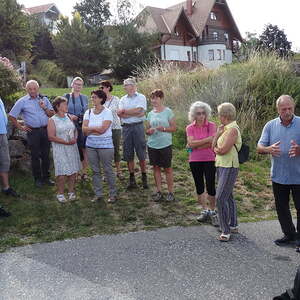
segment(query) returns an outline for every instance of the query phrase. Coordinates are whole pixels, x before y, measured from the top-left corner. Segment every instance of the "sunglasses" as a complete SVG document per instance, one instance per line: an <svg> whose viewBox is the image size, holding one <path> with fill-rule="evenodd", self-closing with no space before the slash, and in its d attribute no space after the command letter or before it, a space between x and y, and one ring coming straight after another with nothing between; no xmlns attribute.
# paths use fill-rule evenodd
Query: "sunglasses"
<svg viewBox="0 0 300 300"><path fill-rule="evenodd" d="M198 116L205 115L207 114L204 112L196 112L197 117Z"/></svg>

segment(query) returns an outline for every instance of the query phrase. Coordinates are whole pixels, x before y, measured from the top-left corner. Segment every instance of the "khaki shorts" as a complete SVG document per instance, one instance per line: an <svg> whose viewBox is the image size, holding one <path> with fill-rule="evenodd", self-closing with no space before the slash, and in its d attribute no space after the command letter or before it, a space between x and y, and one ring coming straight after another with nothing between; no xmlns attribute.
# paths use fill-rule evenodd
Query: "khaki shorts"
<svg viewBox="0 0 300 300"><path fill-rule="evenodd" d="M10 168L10 159L8 142L7 135L5 134L0 134L0 173L8 173Z"/></svg>

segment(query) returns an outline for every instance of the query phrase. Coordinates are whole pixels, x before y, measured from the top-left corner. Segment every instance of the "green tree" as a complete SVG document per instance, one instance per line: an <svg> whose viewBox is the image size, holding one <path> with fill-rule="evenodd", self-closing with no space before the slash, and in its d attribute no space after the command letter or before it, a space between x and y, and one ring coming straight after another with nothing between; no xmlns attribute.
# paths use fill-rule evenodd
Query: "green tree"
<svg viewBox="0 0 300 300"><path fill-rule="evenodd" d="M244 61L249 59L250 58L252 53L260 50L260 43L259 38L258 38L256 33L254 33L246 32L246 36L243 40L238 50L235 54L235 58L236 57L238 61Z"/></svg>
<svg viewBox="0 0 300 300"><path fill-rule="evenodd" d="M28 16L24 14L22 10L22 6L17 3L16 0L1 0L0 3L0 51L1 55L6 56L14 60L26 55L31 48L31 44L33 40L33 33L30 26L30 20Z"/></svg>
<svg viewBox="0 0 300 300"><path fill-rule="evenodd" d="M75 11L79 12L81 16L84 23L90 27L94 28L95 29L102 29L103 24L107 24L111 16L110 7L109 3L107 1L103 0L82 0L81 2L77 3L74 7Z"/></svg>
<svg viewBox="0 0 300 300"><path fill-rule="evenodd" d="M109 58L107 40L103 33L101 36L97 31L91 29L87 29L80 16L79 13L75 13L73 18L70 23L68 18L62 18L58 23L58 33L54 36L53 43L58 63L63 67L64 71L70 74L80 74L84 76L88 74L97 72L102 70L108 66Z"/></svg>
<svg viewBox="0 0 300 300"><path fill-rule="evenodd" d="M283 30L281 30L275 25L270 24L265 27L265 28L262 34L259 38L259 43L261 48L266 50L275 52L281 56L282 57L287 57L291 55L292 53L291 49L291 45L292 43L287 40L287 37Z"/></svg>

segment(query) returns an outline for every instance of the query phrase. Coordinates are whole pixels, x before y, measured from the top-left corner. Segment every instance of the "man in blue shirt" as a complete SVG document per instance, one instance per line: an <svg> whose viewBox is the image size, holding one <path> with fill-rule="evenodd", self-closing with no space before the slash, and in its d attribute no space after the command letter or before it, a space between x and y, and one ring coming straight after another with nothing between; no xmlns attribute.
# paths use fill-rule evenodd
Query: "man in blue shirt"
<svg viewBox="0 0 300 300"><path fill-rule="evenodd" d="M300 247L300 145L300 117L294 116L295 103L292 97L283 94L276 102L279 117L268 122L264 127L257 149L259 154L271 154L272 158L271 175L273 190L278 218L285 237L273 241L279 246L287 244L295 240L297 248ZM289 200L291 192L297 212L297 233L293 223L289 205Z"/></svg>
<svg viewBox="0 0 300 300"><path fill-rule="evenodd" d="M10 160L8 143L7 134L7 127L8 121L4 105L1 99L0 100L0 175L3 187L1 192L8 196L19 197L19 195L10 187L9 182L9 178ZM0 205L0 217L6 217L10 215L10 213L6 212Z"/></svg>
<svg viewBox="0 0 300 300"><path fill-rule="evenodd" d="M27 95L19 99L15 104L9 113L9 117L15 127L16 127L20 130L27 132L27 138L31 153L32 170L36 186L40 187L44 184L51 185L55 185L50 179L49 169L50 163L49 156L50 148L50 144L47 133L47 126L49 117L53 116L54 112L51 104L46 97L42 97L39 93L39 86L37 82L33 80L29 80L26 84ZM24 119L24 124L22 124L16 119L20 116Z"/></svg>

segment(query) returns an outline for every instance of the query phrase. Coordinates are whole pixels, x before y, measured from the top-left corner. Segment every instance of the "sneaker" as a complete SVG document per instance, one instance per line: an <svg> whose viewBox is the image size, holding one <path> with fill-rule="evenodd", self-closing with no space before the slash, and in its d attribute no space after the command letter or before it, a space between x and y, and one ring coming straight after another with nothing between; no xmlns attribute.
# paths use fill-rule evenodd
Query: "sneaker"
<svg viewBox="0 0 300 300"><path fill-rule="evenodd" d="M149 188L148 185L147 181L147 177L146 173L142 173L142 185L144 189L148 189Z"/></svg>
<svg viewBox="0 0 300 300"><path fill-rule="evenodd" d="M2 208L0 206L0 217L8 217L12 215L10 214L12 213L8 212Z"/></svg>
<svg viewBox="0 0 300 300"><path fill-rule="evenodd" d="M175 201L175 198L173 193L168 193L166 197L166 201L168 202L172 202Z"/></svg>
<svg viewBox="0 0 300 300"><path fill-rule="evenodd" d="M296 243L296 252L300 253L300 241L298 238L295 243Z"/></svg>
<svg viewBox="0 0 300 300"><path fill-rule="evenodd" d="M63 194L57 194L56 197L58 201L58 202L62 203L66 203L67 201L67 200Z"/></svg>
<svg viewBox="0 0 300 300"><path fill-rule="evenodd" d="M129 183L127 187L127 190L131 190L137 188L137 186L136 181L134 176L130 176L129 181Z"/></svg>
<svg viewBox="0 0 300 300"><path fill-rule="evenodd" d="M286 236L285 234L285 236L281 238L274 241L274 243L278 246L284 246L289 244L295 240L296 239L292 236Z"/></svg>
<svg viewBox="0 0 300 300"><path fill-rule="evenodd" d="M91 202L96 203L101 202L103 200L102 196L96 196L92 198L91 201Z"/></svg>
<svg viewBox="0 0 300 300"><path fill-rule="evenodd" d="M210 211L209 217L212 225L216 227L219 227L219 222L218 215L216 211Z"/></svg>
<svg viewBox="0 0 300 300"><path fill-rule="evenodd" d="M233 234L238 234L239 232L238 227L230 227L230 232Z"/></svg>
<svg viewBox="0 0 300 300"><path fill-rule="evenodd" d="M203 210L197 218L197 221L200 222L204 222L208 220L209 218L209 211L207 210Z"/></svg>
<svg viewBox="0 0 300 300"><path fill-rule="evenodd" d="M2 188L2 193L3 193L8 196L11 196L16 198L20 197L20 195L10 187L9 188L5 190L3 189Z"/></svg>
<svg viewBox="0 0 300 300"><path fill-rule="evenodd" d="M164 200L164 198L161 192L160 191L152 195L153 200L156 202L160 202Z"/></svg>
<svg viewBox="0 0 300 300"><path fill-rule="evenodd" d="M72 201L76 200L76 194L73 192L69 192L68 194L68 198L71 202Z"/></svg>

